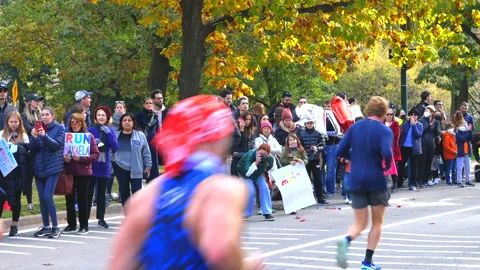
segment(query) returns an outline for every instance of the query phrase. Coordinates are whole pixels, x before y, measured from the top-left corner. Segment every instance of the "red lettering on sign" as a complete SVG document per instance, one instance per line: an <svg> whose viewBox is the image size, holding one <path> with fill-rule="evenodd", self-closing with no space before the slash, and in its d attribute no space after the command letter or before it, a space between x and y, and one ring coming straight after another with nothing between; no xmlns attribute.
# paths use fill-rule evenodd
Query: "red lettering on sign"
<svg viewBox="0 0 480 270"><path fill-rule="evenodd" d="M68 133L66 135L66 143L72 143L73 135L74 134Z"/></svg>
<svg viewBox="0 0 480 270"><path fill-rule="evenodd" d="M284 186L289 183L288 180L284 180L281 182L282 186Z"/></svg>

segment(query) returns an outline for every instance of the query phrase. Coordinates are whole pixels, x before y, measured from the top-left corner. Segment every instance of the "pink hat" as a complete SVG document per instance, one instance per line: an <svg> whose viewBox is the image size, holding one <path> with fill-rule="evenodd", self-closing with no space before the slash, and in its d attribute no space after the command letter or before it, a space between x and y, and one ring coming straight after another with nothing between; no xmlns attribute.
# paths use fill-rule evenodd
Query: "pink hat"
<svg viewBox="0 0 480 270"><path fill-rule="evenodd" d="M272 129L273 131L273 128L270 122L263 122L261 125L261 129L259 130L261 130L265 127L269 127L271 131Z"/></svg>

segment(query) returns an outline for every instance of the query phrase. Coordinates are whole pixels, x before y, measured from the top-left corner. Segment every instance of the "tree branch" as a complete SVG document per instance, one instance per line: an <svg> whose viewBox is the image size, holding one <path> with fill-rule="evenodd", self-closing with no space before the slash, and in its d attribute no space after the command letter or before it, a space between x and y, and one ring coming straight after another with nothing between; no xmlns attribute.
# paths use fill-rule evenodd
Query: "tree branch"
<svg viewBox="0 0 480 270"><path fill-rule="evenodd" d="M321 11L324 13L330 13L335 11L335 8L342 7L346 7L351 5L355 2L353 1L348 1L344 2L340 2L331 4L326 4L318 5L306 8L299 8L298 11L300 13L315 13Z"/></svg>
<svg viewBox="0 0 480 270"><path fill-rule="evenodd" d="M472 32L471 27L470 27L464 23L461 26L463 31L466 35L471 37L477 44L478 45L480 46L480 39L476 34Z"/></svg>

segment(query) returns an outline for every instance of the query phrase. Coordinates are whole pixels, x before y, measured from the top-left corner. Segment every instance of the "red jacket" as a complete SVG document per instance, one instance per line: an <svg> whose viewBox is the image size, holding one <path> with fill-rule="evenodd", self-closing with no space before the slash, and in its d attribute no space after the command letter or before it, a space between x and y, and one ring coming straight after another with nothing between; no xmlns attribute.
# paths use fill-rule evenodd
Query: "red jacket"
<svg viewBox="0 0 480 270"><path fill-rule="evenodd" d="M395 161L401 161L402 159L401 152L399 144L400 134L400 127L399 123L395 120L393 120L390 126L391 131L392 129L393 137L393 143L392 147L393 151L393 156Z"/></svg>
<svg viewBox="0 0 480 270"><path fill-rule="evenodd" d="M452 160L456 159L457 153L457 148L456 139L455 135L448 132L443 133L443 156L445 160Z"/></svg>
<svg viewBox="0 0 480 270"><path fill-rule="evenodd" d="M72 158L69 162L65 162L65 173L75 176L87 176L92 175L92 163L96 162L100 154L97 145L95 141L95 137L90 133L90 155L87 157L81 157L77 162ZM84 132L87 133L89 132Z"/></svg>

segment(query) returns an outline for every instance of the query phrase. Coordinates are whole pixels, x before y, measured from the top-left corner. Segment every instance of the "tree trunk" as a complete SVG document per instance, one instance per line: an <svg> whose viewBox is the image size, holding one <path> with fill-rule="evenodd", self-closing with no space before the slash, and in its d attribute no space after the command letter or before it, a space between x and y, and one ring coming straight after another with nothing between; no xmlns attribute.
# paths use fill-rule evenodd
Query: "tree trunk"
<svg viewBox="0 0 480 270"><path fill-rule="evenodd" d="M203 25L201 16L202 14L203 0L182 0L181 3L183 11L182 28L182 34L181 70L178 81L179 89L179 100L200 94L201 90L200 85L201 78L206 57L206 52L204 47L205 41L208 35L214 29L210 29Z"/></svg>
<svg viewBox="0 0 480 270"><path fill-rule="evenodd" d="M269 99L269 103L270 103L268 107L269 107L273 106L276 102L276 89L274 84L275 84L274 80L271 77L271 75L268 68L266 67L264 67L262 71L263 71L263 75L267 86L267 90Z"/></svg>
<svg viewBox="0 0 480 270"><path fill-rule="evenodd" d="M463 72L459 82L460 86L459 90L455 109L457 110L460 108L460 104L463 102L468 102L469 96L468 94L469 90L468 80L466 72L467 71Z"/></svg>
<svg viewBox="0 0 480 270"><path fill-rule="evenodd" d="M161 51L170 44L170 40L166 42L168 43L164 45L163 48L158 48L152 44L151 55L151 63L149 75L147 85L148 83L148 89L151 91L158 89L162 90L164 97L166 92L167 88L169 72L171 71L171 67L168 58L161 54Z"/></svg>

